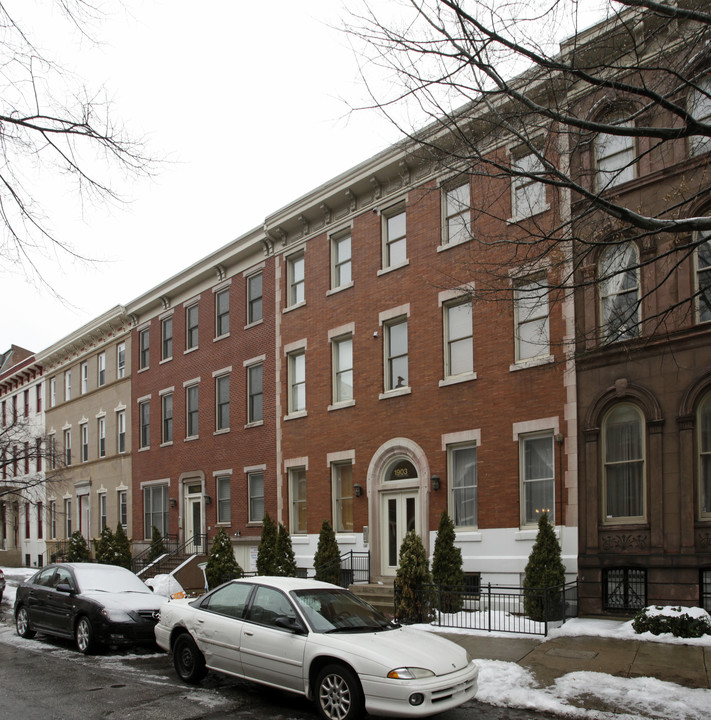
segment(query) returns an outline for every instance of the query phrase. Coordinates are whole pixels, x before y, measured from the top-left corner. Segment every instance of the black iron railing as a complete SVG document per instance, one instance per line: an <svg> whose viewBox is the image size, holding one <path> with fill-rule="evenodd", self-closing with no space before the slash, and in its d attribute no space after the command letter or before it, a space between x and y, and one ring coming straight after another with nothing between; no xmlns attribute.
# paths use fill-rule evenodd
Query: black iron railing
<svg viewBox="0 0 711 720"><path fill-rule="evenodd" d="M578 591L577 580L563 585L547 588L524 588L516 586L497 586L490 584L484 585L476 595L464 586L418 585L411 597L405 599L399 585L395 583L394 610L395 617L405 622L424 622L441 627L540 635L547 635L551 624L559 625L578 614Z"/></svg>
<svg viewBox="0 0 711 720"><path fill-rule="evenodd" d="M143 571L149 565L153 562L155 558L149 559L154 552L153 543L132 558L132 571L137 574ZM161 538L166 553L170 553L174 552L178 545L178 539L177 535L173 535L167 534Z"/></svg>
<svg viewBox="0 0 711 720"><path fill-rule="evenodd" d="M207 534L200 534L194 536L187 540L182 545L177 545L177 540L170 550L166 547L167 551L165 554L151 562L147 562L140 568L133 571L137 574L145 575L146 571L150 570L151 575L166 574L176 569L183 561L186 557L197 554L204 555L208 553L207 538Z"/></svg>
<svg viewBox="0 0 711 720"><path fill-rule="evenodd" d="M324 574L329 575L333 569L340 568L340 573L339 584L345 588L354 583L368 583L370 580L370 552L363 552L350 551L340 556L338 561L326 567L309 569L305 571L305 575L311 578L315 577L318 572L319 576Z"/></svg>

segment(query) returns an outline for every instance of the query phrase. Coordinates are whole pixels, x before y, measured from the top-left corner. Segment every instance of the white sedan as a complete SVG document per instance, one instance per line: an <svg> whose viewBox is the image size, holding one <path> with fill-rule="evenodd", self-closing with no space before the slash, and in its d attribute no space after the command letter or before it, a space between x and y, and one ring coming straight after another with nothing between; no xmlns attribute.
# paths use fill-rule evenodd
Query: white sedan
<svg viewBox="0 0 711 720"><path fill-rule="evenodd" d="M231 581L194 600L171 600L162 606L155 634L158 645L172 654L176 672L185 682L198 683L209 669L304 695L315 702L320 715L327 720L353 720L362 716L364 710L372 714L405 717L422 717L454 708L473 698L477 690L478 667L461 647L434 634L396 625L349 591L327 583L293 578L255 577Z"/></svg>

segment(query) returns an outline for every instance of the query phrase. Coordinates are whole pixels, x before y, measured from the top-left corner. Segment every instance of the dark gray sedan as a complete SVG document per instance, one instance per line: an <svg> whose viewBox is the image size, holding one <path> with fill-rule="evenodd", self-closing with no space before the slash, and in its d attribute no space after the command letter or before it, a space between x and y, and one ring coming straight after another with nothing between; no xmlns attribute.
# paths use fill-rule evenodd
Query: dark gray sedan
<svg viewBox="0 0 711 720"><path fill-rule="evenodd" d="M31 638L38 632L74 640L79 651L87 654L102 646L115 646L154 641L154 627L158 618L160 608L167 598L153 593L132 571L117 566L88 563L61 563L47 566L22 583L17 589L14 610L17 633L24 638Z"/></svg>

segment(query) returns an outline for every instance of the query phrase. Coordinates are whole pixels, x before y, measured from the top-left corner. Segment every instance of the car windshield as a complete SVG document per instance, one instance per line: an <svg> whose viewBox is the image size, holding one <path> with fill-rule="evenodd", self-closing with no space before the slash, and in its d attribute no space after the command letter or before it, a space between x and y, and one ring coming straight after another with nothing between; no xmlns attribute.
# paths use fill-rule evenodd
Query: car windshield
<svg viewBox="0 0 711 720"><path fill-rule="evenodd" d="M128 570L118 567L90 567L86 568L75 568L74 570L81 592L95 590L109 592L120 592L151 593L151 591L138 577Z"/></svg>
<svg viewBox="0 0 711 720"><path fill-rule="evenodd" d="M372 607L347 590L328 589L294 590L293 595L300 609L315 631L320 633L337 632L366 632L383 630L395 627L387 618Z"/></svg>

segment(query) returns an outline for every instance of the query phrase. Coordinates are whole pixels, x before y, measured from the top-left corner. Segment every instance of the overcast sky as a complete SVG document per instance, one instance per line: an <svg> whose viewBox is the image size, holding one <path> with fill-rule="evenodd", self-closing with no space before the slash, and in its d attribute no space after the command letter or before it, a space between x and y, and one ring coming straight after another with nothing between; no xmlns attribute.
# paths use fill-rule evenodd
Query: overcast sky
<svg viewBox="0 0 711 720"><path fill-rule="evenodd" d="M72 35L54 30L59 27L46 12L30 14L31 26L53 54L84 78L89 86L106 85L114 102L114 112L135 136L146 136L155 155L169 158L153 180L122 189L132 202L117 208L78 208L70 198L58 198L50 216L56 233L72 242L79 252L103 261L90 267L65 257L43 264L44 277L67 302L62 304L47 291L29 284L21 277L1 276L3 305L13 310L3 313L1 352L14 343L34 351L42 350L115 305L126 303L209 253L262 223L266 216L315 187L388 146L398 138L394 129L371 113L349 114L347 101L356 102L364 95L358 86L356 60L345 36L337 30L343 13L340 0L277 0L255 3L220 0L128 0L128 12L110 16L94 32L104 44L93 48Z"/></svg>

